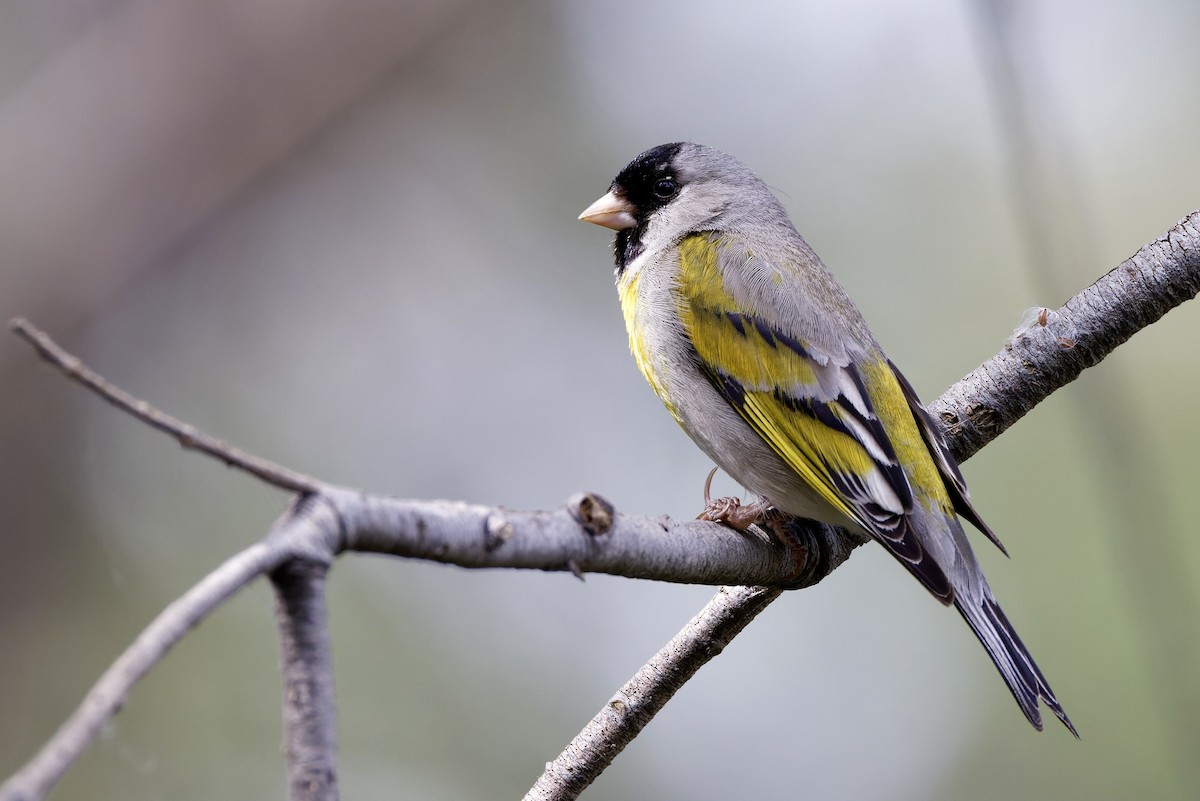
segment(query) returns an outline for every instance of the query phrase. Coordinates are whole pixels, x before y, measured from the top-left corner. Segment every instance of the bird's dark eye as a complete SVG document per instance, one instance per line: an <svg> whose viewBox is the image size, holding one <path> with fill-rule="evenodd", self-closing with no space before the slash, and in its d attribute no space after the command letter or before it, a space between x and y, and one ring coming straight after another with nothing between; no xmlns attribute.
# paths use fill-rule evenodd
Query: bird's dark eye
<svg viewBox="0 0 1200 801"><path fill-rule="evenodd" d="M657 181L654 185L652 190L655 197L661 200L667 200L673 197L679 190L679 185L673 178L664 178Z"/></svg>

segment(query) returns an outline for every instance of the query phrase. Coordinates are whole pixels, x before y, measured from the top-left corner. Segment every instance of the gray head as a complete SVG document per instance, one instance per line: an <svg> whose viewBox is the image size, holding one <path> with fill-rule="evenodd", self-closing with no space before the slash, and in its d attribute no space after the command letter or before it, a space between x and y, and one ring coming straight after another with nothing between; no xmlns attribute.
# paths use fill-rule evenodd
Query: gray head
<svg viewBox="0 0 1200 801"><path fill-rule="evenodd" d="M695 143L677 142L655 147L639 155L620 172L611 184L609 193L585 210L579 218L618 230L615 245L618 274L644 250L670 246L689 233L708 230L735 231L747 224L784 222L790 227L785 213L767 187L751 170L735 158L719 150Z"/></svg>

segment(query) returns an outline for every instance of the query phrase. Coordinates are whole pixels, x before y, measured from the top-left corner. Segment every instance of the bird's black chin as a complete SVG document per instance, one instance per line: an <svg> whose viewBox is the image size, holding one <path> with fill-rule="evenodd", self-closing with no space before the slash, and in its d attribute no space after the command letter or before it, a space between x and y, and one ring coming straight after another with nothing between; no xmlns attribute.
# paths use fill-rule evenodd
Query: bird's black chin
<svg viewBox="0 0 1200 801"><path fill-rule="evenodd" d="M642 222L634 227L619 231L614 239L615 272L618 279L623 274L628 266L644 251L643 236L645 226Z"/></svg>

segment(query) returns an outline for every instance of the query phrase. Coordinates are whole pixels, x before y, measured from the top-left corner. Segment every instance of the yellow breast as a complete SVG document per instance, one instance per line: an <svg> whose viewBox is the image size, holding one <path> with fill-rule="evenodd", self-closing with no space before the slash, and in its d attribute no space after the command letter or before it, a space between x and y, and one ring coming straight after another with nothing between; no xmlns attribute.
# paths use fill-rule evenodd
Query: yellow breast
<svg viewBox="0 0 1200 801"><path fill-rule="evenodd" d="M653 367L652 357L644 328L643 316L640 312L639 299L639 287L641 276L636 274L631 280L621 282L618 287L620 301L629 338L630 349L640 371L659 397L666 403L664 391Z"/></svg>

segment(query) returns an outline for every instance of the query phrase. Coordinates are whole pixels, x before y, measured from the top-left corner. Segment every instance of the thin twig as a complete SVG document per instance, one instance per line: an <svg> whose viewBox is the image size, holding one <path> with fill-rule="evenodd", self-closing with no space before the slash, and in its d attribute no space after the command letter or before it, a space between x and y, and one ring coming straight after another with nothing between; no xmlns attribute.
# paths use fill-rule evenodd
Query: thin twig
<svg viewBox="0 0 1200 801"><path fill-rule="evenodd" d="M149 425L173 436L184 448L198 451L214 457L228 465L250 473L273 485L286 490L305 493L316 491L321 485L317 480L264 459L248 454L185 423L159 410L147 402L137 398L111 383L90 369L78 358L67 352L46 334L20 316L9 321L10 328L34 347L41 356L64 372L67 376L89 388L110 403Z"/></svg>
<svg viewBox="0 0 1200 801"><path fill-rule="evenodd" d="M762 611L783 592L779 589L723 586L701 611L621 688L546 769L523 801L547 801L576 798L641 731L682 686L707 662L723 651L724 647Z"/></svg>
<svg viewBox="0 0 1200 801"><path fill-rule="evenodd" d="M233 594L255 578L275 568L287 554L260 541L227 560L159 614L98 680L75 711L31 760L0 787L0 801L37 801L43 798L91 743L101 729L125 703L133 686L177 643L195 626Z"/></svg>
<svg viewBox="0 0 1200 801"><path fill-rule="evenodd" d="M103 674L69 718L29 762L0 787L0 801L40 801L89 745L102 728L125 703L133 687L178 641L233 594L257 578L276 570L292 559L309 564L330 564L339 546L337 521L331 504L321 503L316 496L299 496L263 539L228 559L160 613ZM288 730L288 737L310 737L298 726ZM319 695L308 700L326 702L332 699ZM326 636L315 631L305 636L316 638ZM295 652L308 658L308 648Z"/></svg>

